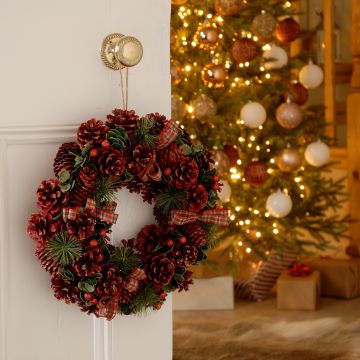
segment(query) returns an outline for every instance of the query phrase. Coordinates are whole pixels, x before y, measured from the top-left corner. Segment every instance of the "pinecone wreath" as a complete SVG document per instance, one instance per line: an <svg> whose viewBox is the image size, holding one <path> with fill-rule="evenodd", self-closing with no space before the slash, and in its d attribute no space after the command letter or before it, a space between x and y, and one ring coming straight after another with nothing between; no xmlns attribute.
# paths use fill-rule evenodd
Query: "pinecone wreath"
<svg viewBox="0 0 360 360"><path fill-rule="evenodd" d="M55 157L53 165L54 174L58 177L60 173L65 170L71 173L74 169L75 159L76 155L80 153L80 147L77 143L73 142L68 142L61 145Z"/></svg>
<svg viewBox="0 0 360 360"><path fill-rule="evenodd" d="M87 198L91 198L95 191L98 177L98 173L96 169L88 166L80 169L78 176L75 181L74 186L71 193L73 200L73 205L81 205L85 202Z"/></svg>

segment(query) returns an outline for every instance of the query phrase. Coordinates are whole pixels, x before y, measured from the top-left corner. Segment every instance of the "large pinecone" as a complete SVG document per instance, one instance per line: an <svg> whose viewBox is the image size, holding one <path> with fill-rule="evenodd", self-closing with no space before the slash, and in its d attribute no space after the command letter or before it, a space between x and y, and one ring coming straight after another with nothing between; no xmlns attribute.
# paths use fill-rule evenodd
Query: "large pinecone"
<svg viewBox="0 0 360 360"><path fill-rule="evenodd" d="M147 265L146 263L145 269L148 279L153 282L155 286L168 285L171 281L174 275L175 267L172 261L167 258L163 255L159 255L148 259Z"/></svg>
<svg viewBox="0 0 360 360"><path fill-rule="evenodd" d="M174 180L176 188L183 189L187 190L191 188L197 181L199 173L199 169L196 163L192 158L186 157L181 160L175 169L173 173Z"/></svg>
<svg viewBox="0 0 360 360"><path fill-rule="evenodd" d="M86 248L84 253L72 264L71 269L74 274L79 278L90 277L102 271L102 265L105 258L103 252L99 246L94 248L88 247Z"/></svg>
<svg viewBox="0 0 360 360"><path fill-rule="evenodd" d="M101 153L98 159L98 163L100 171L103 175L113 178L119 177L123 173L125 169L125 160L123 154L119 151L115 149L109 149L104 149Z"/></svg>
<svg viewBox="0 0 360 360"><path fill-rule="evenodd" d="M146 117L147 118L155 120L155 123L151 130L152 134L156 135L160 134L160 133L165 126L168 121L166 117L165 116L158 113L149 113L151 114L147 114Z"/></svg>
<svg viewBox="0 0 360 360"><path fill-rule="evenodd" d="M169 254L169 257L172 261L177 267L185 267L196 263L198 255L198 251L196 247L188 244L182 245L179 244L173 248Z"/></svg>
<svg viewBox="0 0 360 360"><path fill-rule="evenodd" d="M101 120L91 119L86 122L81 124L77 132L77 138L80 145L83 146L88 143L91 145L100 145L106 138L107 128Z"/></svg>
<svg viewBox="0 0 360 360"><path fill-rule="evenodd" d="M65 300L66 303L75 303L79 301L80 297L80 291L76 285L70 281L66 280L64 280L60 274L55 274L51 280L52 285L51 286L54 291L54 296L59 300Z"/></svg>
<svg viewBox="0 0 360 360"><path fill-rule="evenodd" d="M157 161L159 164L162 170L168 169L166 168L172 169L177 165L184 156L183 150L183 146L178 144L172 143L170 145L165 148L158 151L157 154Z"/></svg>
<svg viewBox="0 0 360 360"><path fill-rule="evenodd" d="M193 281L192 276L193 272L189 271L185 271L185 272L183 275L183 280L179 285L179 292L184 291L188 291L189 289L189 285L193 284Z"/></svg>
<svg viewBox="0 0 360 360"><path fill-rule="evenodd" d="M74 142L68 142L61 145L55 157L53 165L54 174L59 177L60 172L64 170L66 170L70 172L74 169L75 155L72 154L76 154L80 153L80 148L78 144Z"/></svg>
<svg viewBox="0 0 360 360"><path fill-rule="evenodd" d="M120 269L117 267L112 265L107 267L107 269L102 269L103 276L99 279L98 284L94 293L94 294L100 298L106 296L112 296L119 295L122 289L123 285L123 280L121 276L119 276Z"/></svg>
<svg viewBox="0 0 360 360"><path fill-rule="evenodd" d="M98 175L97 170L88 166L81 169L75 181L75 185L71 192L73 205L82 205L88 198L92 198L96 188L97 176Z"/></svg>
<svg viewBox="0 0 360 360"><path fill-rule="evenodd" d="M144 257L148 256L153 254L155 248L165 246L165 242L164 233L162 229L154 224L144 226L137 235L135 242L135 249L139 251L140 254Z"/></svg>
<svg viewBox="0 0 360 360"><path fill-rule="evenodd" d="M116 127L121 127L126 130L130 139L133 139L135 133L137 129L139 118L135 113L135 111L131 110L114 109L111 114L107 115L106 126L111 129L118 128Z"/></svg>
<svg viewBox="0 0 360 360"><path fill-rule="evenodd" d="M207 236L206 232L198 222L191 222L193 223L189 223L182 226L182 231L185 235L187 239L187 243L194 246L199 247L201 247L205 245L207 241Z"/></svg>
<svg viewBox="0 0 360 360"><path fill-rule="evenodd" d="M64 194L61 190L59 186L59 182L57 179L53 180L52 178L48 180L43 180L40 185L37 191L37 204L40 208L46 212L50 212L50 214L55 214L59 213L66 204L68 199L67 193Z"/></svg>
<svg viewBox="0 0 360 360"><path fill-rule="evenodd" d="M41 265L46 271L52 275L58 271L59 267L60 266L58 262L54 260L48 251L43 247L42 248L38 248L35 253L35 254L39 261Z"/></svg>
<svg viewBox="0 0 360 360"><path fill-rule="evenodd" d="M73 220L68 219L66 224L69 234L73 235L80 240L83 240L88 238L93 234L95 226L95 217L96 215L94 211L86 208L82 211L78 213L75 219Z"/></svg>
<svg viewBox="0 0 360 360"><path fill-rule="evenodd" d="M27 230L29 235L32 239L38 243L38 246L40 246L53 234L58 231L60 225L60 221L53 221L53 218L51 214L47 214L45 215L37 213L38 214L32 214L28 222Z"/></svg>
<svg viewBox="0 0 360 360"><path fill-rule="evenodd" d="M198 212L204 208L207 204L208 200L208 193L204 185L200 184L194 185L188 193L189 211L194 212Z"/></svg>
<svg viewBox="0 0 360 360"><path fill-rule="evenodd" d="M155 153L153 149L146 145L138 144L134 149L132 153L132 161L127 165L132 173L138 176L141 180L146 181L150 172L154 165L155 161Z"/></svg>

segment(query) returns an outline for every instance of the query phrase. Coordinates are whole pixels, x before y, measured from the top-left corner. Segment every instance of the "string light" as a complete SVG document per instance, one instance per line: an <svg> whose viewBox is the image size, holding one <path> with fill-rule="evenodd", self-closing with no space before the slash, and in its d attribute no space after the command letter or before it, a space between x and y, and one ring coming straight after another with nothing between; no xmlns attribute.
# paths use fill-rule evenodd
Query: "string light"
<svg viewBox="0 0 360 360"><path fill-rule="evenodd" d="M252 248L246 248L246 253L250 254L252 250L250 249Z"/></svg>

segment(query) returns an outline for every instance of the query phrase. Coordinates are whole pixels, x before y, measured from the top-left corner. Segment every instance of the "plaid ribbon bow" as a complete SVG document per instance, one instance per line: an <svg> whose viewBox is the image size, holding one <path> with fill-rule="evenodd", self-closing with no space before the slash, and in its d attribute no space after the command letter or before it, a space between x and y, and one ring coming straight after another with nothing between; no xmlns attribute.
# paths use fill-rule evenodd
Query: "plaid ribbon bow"
<svg viewBox="0 0 360 360"><path fill-rule="evenodd" d="M100 207L96 207L96 202L94 199L88 198L86 203L85 208L82 207L66 208L63 209L63 218L65 222L68 220L75 220L78 214L82 212L85 209L89 209L94 211L96 213L96 217L103 221L108 223L115 224L119 215L114 213L116 206L115 202Z"/></svg>
<svg viewBox="0 0 360 360"><path fill-rule="evenodd" d="M185 210L172 210L171 213L170 225L182 225L193 222L197 220L207 223L215 224L221 226L227 226L229 223L229 219L228 210L222 209L209 209L211 210L206 210L200 214L199 214Z"/></svg>
<svg viewBox="0 0 360 360"><path fill-rule="evenodd" d="M100 317L104 317L108 320L110 321L111 320L115 317L118 312L118 299L108 296L100 299L96 313L96 315Z"/></svg>
<svg viewBox="0 0 360 360"><path fill-rule="evenodd" d="M157 137L156 142L156 147L157 149L161 149L166 147L170 144L177 138L178 134L178 125L173 121L171 120L167 122L167 123L163 129Z"/></svg>
<svg viewBox="0 0 360 360"><path fill-rule="evenodd" d="M139 285L140 280L142 280L146 278L146 276L145 271L139 268L135 268L130 275L127 282L124 286L129 292L133 292L137 290Z"/></svg>

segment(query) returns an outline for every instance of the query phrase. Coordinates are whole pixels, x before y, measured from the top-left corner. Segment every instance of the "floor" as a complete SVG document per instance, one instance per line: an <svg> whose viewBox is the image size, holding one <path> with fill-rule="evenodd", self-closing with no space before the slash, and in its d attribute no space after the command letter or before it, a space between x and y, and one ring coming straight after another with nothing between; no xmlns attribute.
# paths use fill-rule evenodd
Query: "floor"
<svg viewBox="0 0 360 360"><path fill-rule="evenodd" d="M235 310L225 311L204 311L174 312L174 360L245 360L252 359L259 360L263 359L316 360L360 360L360 298L352 300L338 300L322 297L319 309L315 311L291 311L277 310L274 297L261 303L237 302Z"/></svg>

